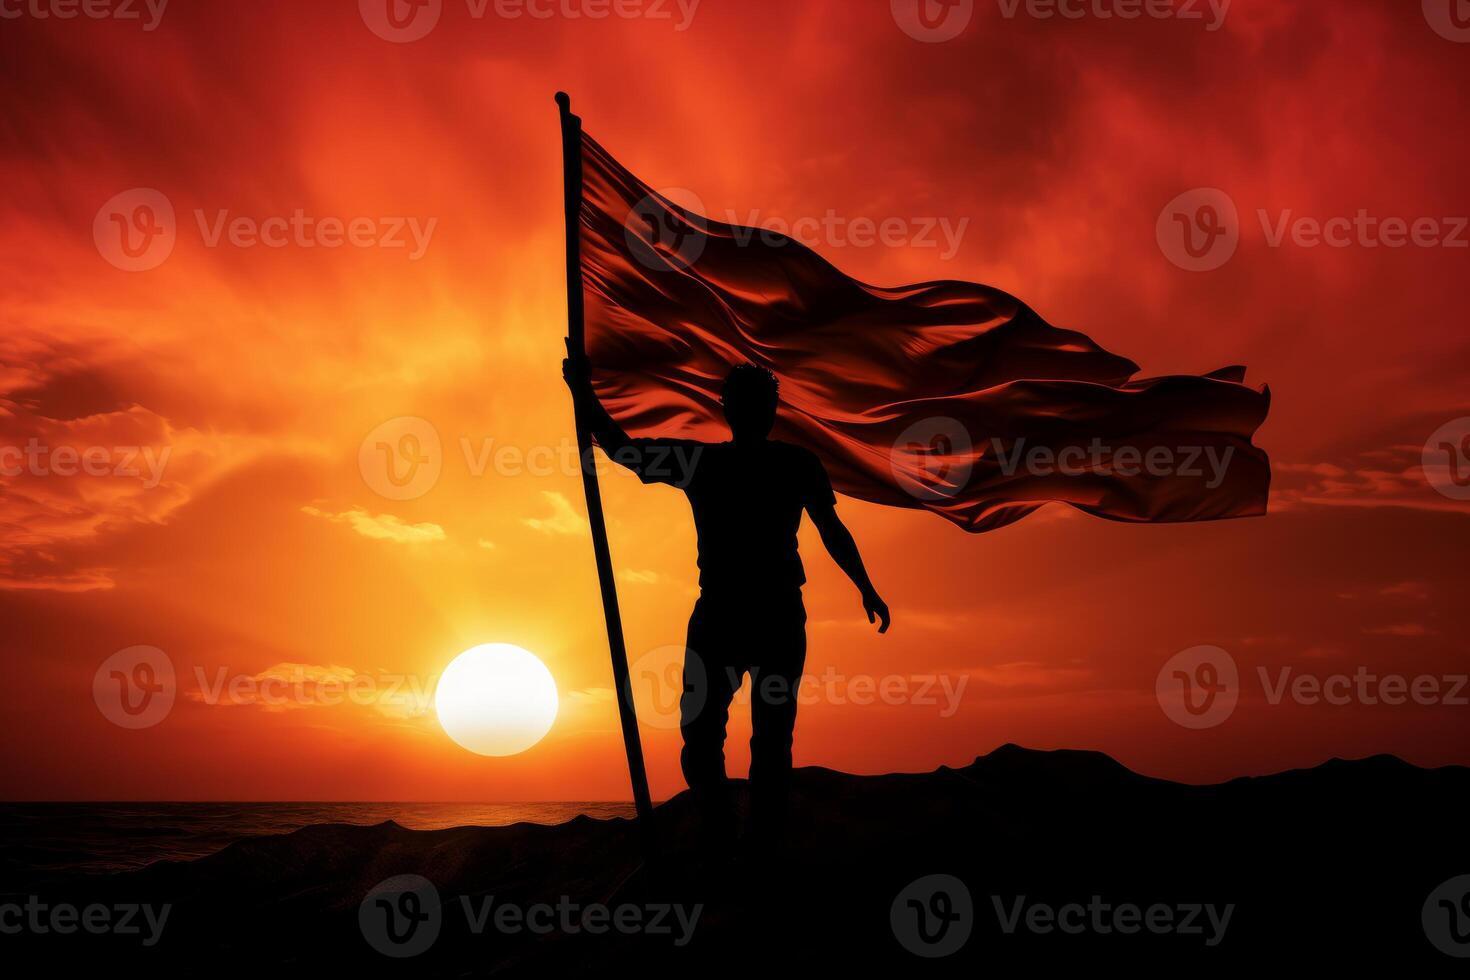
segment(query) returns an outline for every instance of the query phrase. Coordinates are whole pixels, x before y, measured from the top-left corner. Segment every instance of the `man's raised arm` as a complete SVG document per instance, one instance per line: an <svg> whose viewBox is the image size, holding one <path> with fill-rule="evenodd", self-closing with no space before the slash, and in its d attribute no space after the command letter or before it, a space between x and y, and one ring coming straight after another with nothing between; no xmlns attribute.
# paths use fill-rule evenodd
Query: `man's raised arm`
<svg viewBox="0 0 1470 980"><path fill-rule="evenodd" d="M585 355L572 353L569 345L569 356L563 360L563 376L572 394L578 415L607 455L615 461L621 462L627 458L627 454L620 452L631 446L631 441L625 431L611 417L597 398L591 384L591 364Z"/></svg>

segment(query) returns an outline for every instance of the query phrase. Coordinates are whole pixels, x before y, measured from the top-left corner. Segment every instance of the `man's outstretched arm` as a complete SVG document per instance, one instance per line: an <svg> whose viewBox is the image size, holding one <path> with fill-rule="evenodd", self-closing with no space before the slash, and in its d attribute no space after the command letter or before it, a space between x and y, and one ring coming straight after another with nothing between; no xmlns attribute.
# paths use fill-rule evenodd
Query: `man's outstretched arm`
<svg viewBox="0 0 1470 980"><path fill-rule="evenodd" d="M879 633L886 633L891 621L889 608L876 591L867 573L856 543L850 532L837 515L834 506L828 505L808 508L808 512L819 532L824 545L837 563L857 587L862 595L864 609L870 622L879 621Z"/></svg>

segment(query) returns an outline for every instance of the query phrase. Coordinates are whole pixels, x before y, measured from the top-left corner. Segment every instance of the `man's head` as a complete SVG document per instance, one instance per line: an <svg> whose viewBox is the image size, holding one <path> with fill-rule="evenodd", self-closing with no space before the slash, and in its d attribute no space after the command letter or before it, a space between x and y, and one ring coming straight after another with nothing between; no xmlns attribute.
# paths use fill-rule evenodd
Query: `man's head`
<svg viewBox="0 0 1470 980"><path fill-rule="evenodd" d="M771 372L754 364L738 364L726 378L721 391L721 397L725 415L735 441L757 441L766 437L774 424L779 394L779 381Z"/></svg>

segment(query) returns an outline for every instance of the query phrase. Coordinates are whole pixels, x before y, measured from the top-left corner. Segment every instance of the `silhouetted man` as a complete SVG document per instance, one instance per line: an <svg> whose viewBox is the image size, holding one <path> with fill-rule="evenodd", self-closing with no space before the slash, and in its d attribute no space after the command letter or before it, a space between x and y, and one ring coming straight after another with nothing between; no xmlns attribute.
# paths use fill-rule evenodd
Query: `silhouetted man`
<svg viewBox="0 0 1470 980"><path fill-rule="evenodd" d="M860 591L869 622L878 620L880 633L889 629L890 613L868 577L854 539L835 513L835 497L822 461L807 449L768 438L776 417L780 384L769 371L748 363L733 368L722 388L722 403L733 441L711 444L684 440L631 439L603 408L591 388L589 362L579 356L564 362L564 374L585 423L610 458L634 471L646 483L662 482L686 491L697 529L700 595L689 622L680 711L683 774L698 803L714 847L727 847L734 839L734 815L726 781L723 750L729 706L746 673L751 674L752 726L750 781L752 837L767 844L778 839L784 823L798 691L806 652L805 611L800 590L806 579L798 551L797 532L804 508L819 531L824 545Z"/></svg>

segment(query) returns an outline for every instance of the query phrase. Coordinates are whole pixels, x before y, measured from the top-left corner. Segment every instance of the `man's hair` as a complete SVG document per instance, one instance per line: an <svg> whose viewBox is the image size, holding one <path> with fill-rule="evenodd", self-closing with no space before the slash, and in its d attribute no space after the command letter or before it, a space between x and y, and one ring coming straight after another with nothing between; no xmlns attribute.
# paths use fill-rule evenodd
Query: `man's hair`
<svg viewBox="0 0 1470 980"><path fill-rule="evenodd" d="M750 363L741 363L732 369L723 384L721 391L722 402L728 404L732 401L749 403L759 401L768 402L773 405L779 400L779 381L775 375L766 368Z"/></svg>

